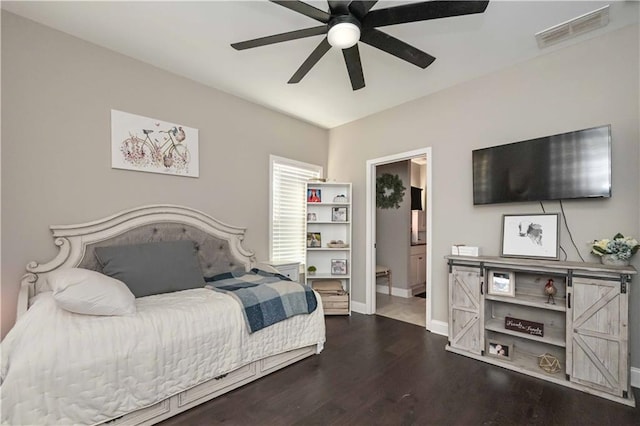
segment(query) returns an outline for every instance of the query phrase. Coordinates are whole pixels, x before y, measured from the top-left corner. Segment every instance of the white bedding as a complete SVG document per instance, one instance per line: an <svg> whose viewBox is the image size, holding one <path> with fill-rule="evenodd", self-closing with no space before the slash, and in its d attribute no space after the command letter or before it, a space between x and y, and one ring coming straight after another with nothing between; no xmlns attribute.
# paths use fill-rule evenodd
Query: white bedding
<svg viewBox="0 0 640 426"><path fill-rule="evenodd" d="M249 335L240 307L230 296L205 289L195 289L136 299L137 313L131 316L104 317L73 314L57 307L50 292L42 293L2 342L1 387L1 424L95 424L153 404L202 382L264 357L325 341L325 328L322 306L318 296L318 308L311 315L299 315Z"/></svg>

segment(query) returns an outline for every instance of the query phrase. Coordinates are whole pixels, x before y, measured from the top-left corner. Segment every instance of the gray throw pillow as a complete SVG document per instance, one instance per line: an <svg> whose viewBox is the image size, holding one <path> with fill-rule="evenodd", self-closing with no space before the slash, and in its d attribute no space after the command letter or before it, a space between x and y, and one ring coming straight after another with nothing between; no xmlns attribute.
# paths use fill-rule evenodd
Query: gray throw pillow
<svg viewBox="0 0 640 426"><path fill-rule="evenodd" d="M183 240L118 246L96 247L95 252L97 258L103 269L103 273L124 282L135 296L138 297L203 287L205 284L198 260L197 255L193 241Z"/></svg>

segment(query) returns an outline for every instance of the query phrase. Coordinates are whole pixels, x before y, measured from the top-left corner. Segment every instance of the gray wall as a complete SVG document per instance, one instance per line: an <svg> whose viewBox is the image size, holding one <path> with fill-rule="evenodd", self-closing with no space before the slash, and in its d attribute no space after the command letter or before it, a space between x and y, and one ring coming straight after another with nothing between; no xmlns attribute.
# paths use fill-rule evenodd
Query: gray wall
<svg viewBox="0 0 640 426"><path fill-rule="evenodd" d="M408 279L411 215L410 211L411 195L410 188L411 184L409 160L383 165L376 168L377 178L385 173L399 176L405 188L405 193L399 208L384 209L376 208L376 255L377 263L390 268L392 275L392 287L403 289L409 289ZM364 247L359 244L355 247Z"/></svg>
<svg viewBox="0 0 640 426"><path fill-rule="evenodd" d="M259 260L267 259L269 252L269 153L327 167L328 131L212 89L3 11L2 16L2 190L2 337L13 325L19 281L29 260L49 261L56 252L48 227L52 224L68 224L94 220L127 208L154 203L181 204L201 210L227 223L248 228L245 246L255 251ZM199 128L200 174L199 179L110 169L110 112L111 108Z"/></svg>
<svg viewBox="0 0 640 426"><path fill-rule="evenodd" d="M433 315L436 320L447 321L447 271L444 259L452 244L461 242L480 246L486 255L499 255L501 215L505 213L528 213L541 211L538 203L521 203L473 207L472 198L471 150L610 123L612 128L613 172L613 195L610 199L565 201L564 208L571 231L581 253L589 261L599 261L589 253L587 242L597 238L612 237L617 231L640 238L639 78L639 29L636 25L563 49L334 129L330 130L329 174L338 179L353 182L354 204L354 247L360 247L353 254L353 300L365 303L365 176L367 160L432 146L433 272L432 294L434 306ZM632 364L640 367L640 287L640 278L636 278L630 295ZM561 234L561 243L573 261L579 259L564 228ZM559 212L558 202L546 202L547 211ZM633 264L640 270L640 255L636 255Z"/></svg>

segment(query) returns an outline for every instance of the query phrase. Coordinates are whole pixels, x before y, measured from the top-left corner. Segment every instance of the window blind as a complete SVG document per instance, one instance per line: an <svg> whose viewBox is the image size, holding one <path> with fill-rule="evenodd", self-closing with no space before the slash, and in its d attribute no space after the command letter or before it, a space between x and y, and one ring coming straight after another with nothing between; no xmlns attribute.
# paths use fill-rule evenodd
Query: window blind
<svg viewBox="0 0 640 426"><path fill-rule="evenodd" d="M272 187L271 214L271 260L278 260L297 261L304 264L305 260L305 254L306 238L304 234L306 218L305 214L306 206L305 184L311 178L317 178L322 176L322 167L277 157L272 157L271 166L272 173L271 180Z"/></svg>

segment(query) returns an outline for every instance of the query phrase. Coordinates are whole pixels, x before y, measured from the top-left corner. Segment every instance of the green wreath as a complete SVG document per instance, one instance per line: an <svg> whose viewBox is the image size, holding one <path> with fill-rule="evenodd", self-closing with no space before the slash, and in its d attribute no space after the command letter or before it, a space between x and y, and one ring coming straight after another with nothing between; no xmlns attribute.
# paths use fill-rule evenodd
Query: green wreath
<svg viewBox="0 0 640 426"><path fill-rule="evenodd" d="M393 175L388 173L384 173L376 179L376 199L377 207L382 209L399 208L404 196L404 192L406 189L403 185L402 181L397 174Z"/></svg>

